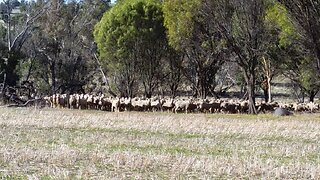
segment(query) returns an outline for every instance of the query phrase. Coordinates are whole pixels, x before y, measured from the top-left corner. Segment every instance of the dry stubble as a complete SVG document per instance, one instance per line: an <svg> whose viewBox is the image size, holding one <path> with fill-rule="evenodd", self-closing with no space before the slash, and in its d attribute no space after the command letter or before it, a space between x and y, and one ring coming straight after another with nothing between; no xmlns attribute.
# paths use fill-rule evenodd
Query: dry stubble
<svg viewBox="0 0 320 180"><path fill-rule="evenodd" d="M204 179L219 178L239 178L320 179L320 124L319 115L301 115L293 117L251 116L226 115L182 114L152 113L115 113L92 111L41 109L13 109L1 108L0 113L0 177L7 178L23 178L72 179L76 178L89 179L125 179L129 178L140 179L163 179L200 178Z"/></svg>

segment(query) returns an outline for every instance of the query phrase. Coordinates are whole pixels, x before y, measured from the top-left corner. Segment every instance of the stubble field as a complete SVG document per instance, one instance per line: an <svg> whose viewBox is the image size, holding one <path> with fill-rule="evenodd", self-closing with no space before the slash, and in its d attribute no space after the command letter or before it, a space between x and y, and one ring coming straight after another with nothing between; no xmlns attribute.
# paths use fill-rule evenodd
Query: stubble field
<svg viewBox="0 0 320 180"><path fill-rule="evenodd" d="M290 117L275 117L271 115L260 115L256 116L240 115L173 114L169 113L115 113L96 111L20 108L0 108L0 179L262 179L320 179L320 114L297 115Z"/></svg>

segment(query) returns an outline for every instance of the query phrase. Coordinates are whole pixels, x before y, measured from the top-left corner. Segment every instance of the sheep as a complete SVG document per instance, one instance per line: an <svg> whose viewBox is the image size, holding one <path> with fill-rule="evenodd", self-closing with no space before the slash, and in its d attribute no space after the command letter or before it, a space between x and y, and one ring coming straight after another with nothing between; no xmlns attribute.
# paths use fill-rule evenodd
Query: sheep
<svg viewBox="0 0 320 180"><path fill-rule="evenodd" d="M189 100L189 104L186 108L187 112L196 112L198 108L200 102L199 101L191 100L193 99Z"/></svg>
<svg viewBox="0 0 320 180"><path fill-rule="evenodd" d="M249 108L248 101L244 101L228 99L223 100L205 99L178 99L154 97L149 99L143 97L137 98L108 98L103 95L76 94L70 95L57 93L43 98L50 107L54 107L75 109L96 109L116 112L133 110L140 111L164 111L162 110L171 111L175 113L183 111L185 113L197 111L207 113L215 113L219 112L228 113L247 113ZM256 104L258 112L264 112L262 113L270 112L279 107L292 111L299 112L307 111L314 112L319 110L319 105L312 102L308 103L290 103L285 104L276 102L270 103L263 103L265 102Z"/></svg>
<svg viewBox="0 0 320 180"><path fill-rule="evenodd" d="M140 98L134 97L136 98L131 99L131 108L132 106L131 110L139 111L140 109L138 108L140 108L138 104L139 104Z"/></svg>
<svg viewBox="0 0 320 180"><path fill-rule="evenodd" d="M76 101L77 94L73 95L70 95L69 98L68 108L72 109L76 109L77 107L77 99Z"/></svg>
<svg viewBox="0 0 320 180"><path fill-rule="evenodd" d="M49 107L53 108L53 101L51 100L53 100L52 96L45 96L43 99L45 100L48 105L49 103Z"/></svg>
<svg viewBox="0 0 320 180"><path fill-rule="evenodd" d="M239 105L239 109L238 112L241 113L248 113L249 107L249 103L246 99L245 101L240 101Z"/></svg>
<svg viewBox="0 0 320 180"><path fill-rule="evenodd" d="M112 103L111 99L110 99L106 97L102 96L101 98L100 96L99 106L100 104L101 110L109 111L113 110L111 109L112 107Z"/></svg>
<svg viewBox="0 0 320 180"><path fill-rule="evenodd" d="M120 99L117 97L113 99L111 99L111 111L114 112L119 112L120 110L119 111L120 103Z"/></svg>
<svg viewBox="0 0 320 180"><path fill-rule="evenodd" d="M87 109L87 101L88 95L86 94L80 94L77 98L77 107L80 109Z"/></svg>
<svg viewBox="0 0 320 180"><path fill-rule="evenodd" d="M125 108L124 97L121 97L119 100L119 111L124 111Z"/></svg>
<svg viewBox="0 0 320 180"><path fill-rule="evenodd" d="M124 102L125 104L125 110L127 111L131 111L132 107L131 101L131 97L127 98L126 98Z"/></svg>
<svg viewBox="0 0 320 180"><path fill-rule="evenodd" d="M151 99L148 98L144 99L145 98L141 99L139 98L137 101L133 102L132 103L133 107L134 105L135 110L142 111L149 111L151 107Z"/></svg>
<svg viewBox="0 0 320 180"><path fill-rule="evenodd" d="M54 97L55 101L54 99L55 105L55 107L61 108L60 99L59 101L60 97L60 94L55 94Z"/></svg>
<svg viewBox="0 0 320 180"><path fill-rule="evenodd" d="M262 113L270 112L274 111L275 106L276 108L275 104L266 103L263 103L259 104L257 108L258 112L264 112Z"/></svg>
<svg viewBox="0 0 320 180"><path fill-rule="evenodd" d="M93 98L93 102L95 106L96 111L97 110L101 110L100 100L100 96L94 96Z"/></svg>
<svg viewBox="0 0 320 180"><path fill-rule="evenodd" d="M96 109L95 101L94 100L94 96L92 95L87 95L87 100L86 98L87 102L87 109Z"/></svg>
<svg viewBox="0 0 320 180"><path fill-rule="evenodd" d="M212 110L210 102L207 101L207 100L204 100L200 101L200 102L198 106L198 110L199 108L200 112L204 112L205 113L210 112L211 114Z"/></svg>
<svg viewBox="0 0 320 180"><path fill-rule="evenodd" d="M152 111L158 111L162 110L162 102L164 101L159 98L155 98L151 100L150 105Z"/></svg>
<svg viewBox="0 0 320 180"><path fill-rule="evenodd" d="M202 102L200 102L198 107L201 112L207 112L212 113L221 111L220 110L220 103L221 105L220 101L214 102L216 101L202 100Z"/></svg>
<svg viewBox="0 0 320 180"><path fill-rule="evenodd" d="M138 105L140 100L141 99L136 97L132 99L131 98L131 102L132 110L137 111L139 111L139 106Z"/></svg>
<svg viewBox="0 0 320 180"><path fill-rule="evenodd" d="M119 107L121 111L130 111L132 107L130 106L132 106L131 103L131 98L130 97L128 98L122 98L124 97L120 98L120 107Z"/></svg>
<svg viewBox="0 0 320 180"><path fill-rule="evenodd" d="M63 108L68 107L68 99L66 94L61 94L63 95L59 94L55 94L57 95L55 96L57 105L59 108Z"/></svg>
<svg viewBox="0 0 320 180"><path fill-rule="evenodd" d="M189 100L178 100L174 102L174 113L177 113L179 111L185 111L186 115L188 112L188 108L191 102L190 98Z"/></svg>
<svg viewBox="0 0 320 180"><path fill-rule="evenodd" d="M169 99L162 100L162 112L163 110L168 111L172 111L174 107L174 99L171 98Z"/></svg>
<svg viewBox="0 0 320 180"><path fill-rule="evenodd" d="M306 104L298 103L294 103L293 106L293 108L295 112L300 112L308 110L307 109L305 105Z"/></svg>
<svg viewBox="0 0 320 180"><path fill-rule="evenodd" d="M220 106L222 112L225 113L233 113L231 114L237 113L237 112L239 108L238 109L238 104L237 104L233 102L227 102L225 101L221 103Z"/></svg>
<svg viewBox="0 0 320 180"><path fill-rule="evenodd" d="M52 104L53 102L52 106L53 108L57 108L58 106L58 102L56 96L58 95L54 94L51 96L52 100Z"/></svg>
<svg viewBox="0 0 320 180"><path fill-rule="evenodd" d="M296 105L295 104L297 103L292 104L294 103L288 103L290 104L286 103L279 103L279 107L278 105L279 108L287 109L291 111L294 111Z"/></svg>
<svg viewBox="0 0 320 180"><path fill-rule="evenodd" d="M314 112L318 110L319 110L319 104L317 104L313 102L310 102L306 104L307 107L310 112Z"/></svg>

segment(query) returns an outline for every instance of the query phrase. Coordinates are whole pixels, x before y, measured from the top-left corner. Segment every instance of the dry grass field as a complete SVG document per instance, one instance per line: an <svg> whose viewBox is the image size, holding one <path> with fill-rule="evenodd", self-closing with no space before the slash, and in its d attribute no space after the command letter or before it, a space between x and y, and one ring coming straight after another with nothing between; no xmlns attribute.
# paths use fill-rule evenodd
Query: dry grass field
<svg viewBox="0 0 320 180"><path fill-rule="evenodd" d="M275 117L271 115L260 115L256 116L242 115L173 114L165 113L115 113L96 111L19 108L0 108L0 179L262 179L320 179L320 114L298 115L291 117Z"/></svg>

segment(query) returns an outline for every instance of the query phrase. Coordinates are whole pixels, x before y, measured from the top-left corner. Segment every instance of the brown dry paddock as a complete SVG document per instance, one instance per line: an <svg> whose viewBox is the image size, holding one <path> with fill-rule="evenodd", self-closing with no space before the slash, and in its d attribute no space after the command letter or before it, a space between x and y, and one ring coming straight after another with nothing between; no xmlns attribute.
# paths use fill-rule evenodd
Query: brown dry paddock
<svg viewBox="0 0 320 180"><path fill-rule="evenodd" d="M249 116L251 115L193 114L152 113L125 112L117 113L94 111L22 108L0 108L0 177L5 179L12 178L26 179L30 178L59 179L89 178L98 179L125 179L129 178L138 179L174 179L199 178L203 179L222 178L246 178L255 179L259 178L276 179L320 179L320 114L304 114L287 117L278 117L267 115Z"/></svg>

